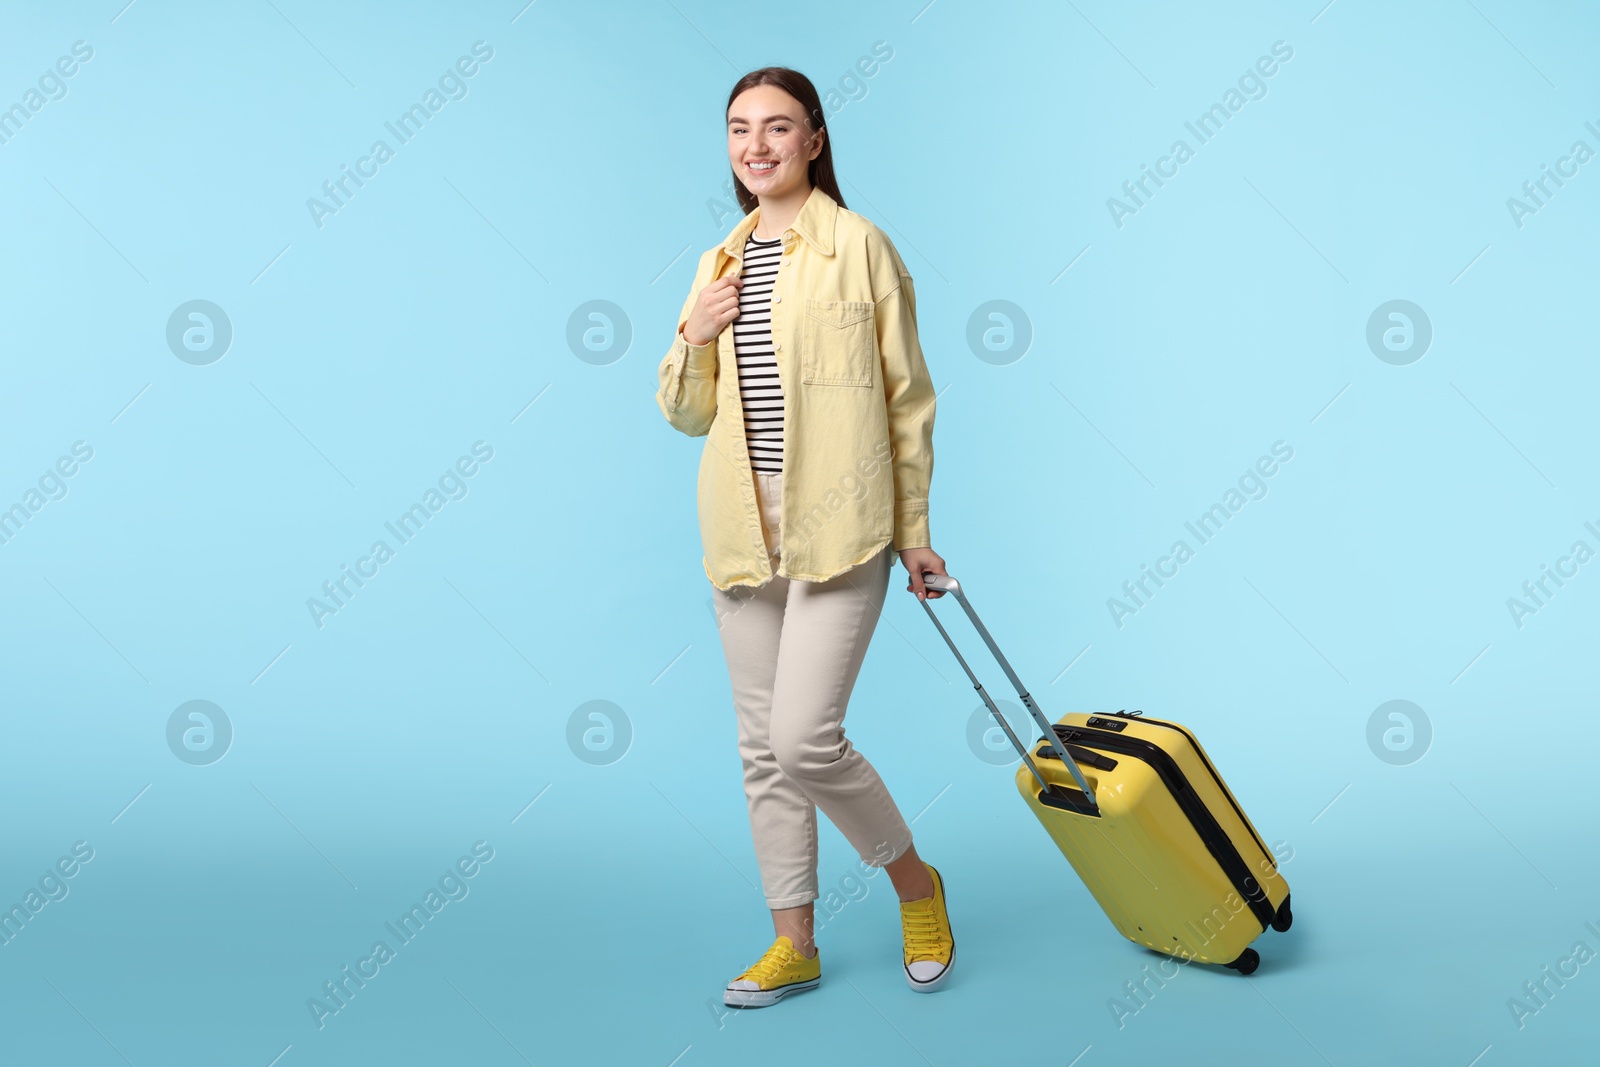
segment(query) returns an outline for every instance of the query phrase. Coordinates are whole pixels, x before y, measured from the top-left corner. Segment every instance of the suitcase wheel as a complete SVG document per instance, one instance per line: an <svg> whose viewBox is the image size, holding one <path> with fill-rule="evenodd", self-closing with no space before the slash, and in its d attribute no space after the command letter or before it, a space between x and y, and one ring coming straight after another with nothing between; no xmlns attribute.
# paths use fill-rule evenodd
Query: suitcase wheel
<svg viewBox="0 0 1600 1067"><path fill-rule="evenodd" d="M1276 931L1281 932L1287 931L1292 923L1292 914L1290 908L1290 899L1287 895L1276 913L1271 923L1272 928Z"/></svg>
<svg viewBox="0 0 1600 1067"><path fill-rule="evenodd" d="M1249 975L1257 969L1259 962L1259 954L1252 948L1246 948L1236 960L1225 966L1236 970L1243 975Z"/></svg>

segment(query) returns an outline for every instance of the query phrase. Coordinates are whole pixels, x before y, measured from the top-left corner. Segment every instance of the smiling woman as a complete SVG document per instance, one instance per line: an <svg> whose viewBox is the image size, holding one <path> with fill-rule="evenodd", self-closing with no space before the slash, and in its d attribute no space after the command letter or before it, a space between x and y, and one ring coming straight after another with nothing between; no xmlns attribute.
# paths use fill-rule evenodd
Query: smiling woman
<svg viewBox="0 0 1600 1067"><path fill-rule="evenodd" d="M925 587L924 576L947 574L928 537L928 505L935 395L918 339L913 279L890 239L868 219L846 208L835 178L825 112L810 79L786 67L747 73L732 89L726 114L727 153L744 219L700 260L670 349L658 368L657 405L672 427L704 438L697 494L705 567L731 682L754 845L777 938L756 963L728 983L726 1005L757 1008L819 985L821 964L814 942L814 905L818 895L816 809L820 806L869 868L886 868L901 900L904 976L914 990L928 993L943 985L955 957L941 876L918 856L908 824L875 769L844 735L842 717L884 603L895 549L919 598L943 595Z"/></svg>

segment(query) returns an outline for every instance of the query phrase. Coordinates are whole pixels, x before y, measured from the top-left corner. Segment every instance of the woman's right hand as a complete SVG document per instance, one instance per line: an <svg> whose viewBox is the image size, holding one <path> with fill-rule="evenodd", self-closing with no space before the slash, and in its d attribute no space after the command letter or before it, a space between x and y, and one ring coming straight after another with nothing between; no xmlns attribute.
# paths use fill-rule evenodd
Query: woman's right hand
<svg viewBox="0 0 1600 1067"><path fill-rule="evenodd" d="M739 291L744 281L735 275L712 281L703 288L682 332L686 343L697 346L707 344L718 336L726 325L737 317L739 310Z"/></svg>

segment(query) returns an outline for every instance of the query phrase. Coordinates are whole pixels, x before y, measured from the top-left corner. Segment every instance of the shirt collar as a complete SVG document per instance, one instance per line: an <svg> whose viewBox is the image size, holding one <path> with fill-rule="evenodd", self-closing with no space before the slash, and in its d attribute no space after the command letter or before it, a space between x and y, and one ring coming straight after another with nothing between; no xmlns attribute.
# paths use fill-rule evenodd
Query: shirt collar
<svg viewBox="0 0 1600 1067"><path fill-rule="evenodd" d="M837 202L819 186L814 186L790 228L807 241L815 250L824 255L833 255L835 229L839 208ZM737 224L722 245L722 249L729 257L743 259L745 241L759 222L760 209L759 204Z"/></svg>

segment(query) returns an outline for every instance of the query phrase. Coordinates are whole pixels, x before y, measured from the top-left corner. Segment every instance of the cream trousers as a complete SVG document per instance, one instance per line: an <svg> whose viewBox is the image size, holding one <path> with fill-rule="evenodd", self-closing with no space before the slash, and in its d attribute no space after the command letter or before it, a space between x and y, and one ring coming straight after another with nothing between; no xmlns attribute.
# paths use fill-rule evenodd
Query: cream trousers
<svg viewBox="0 0 1600 1067"><path fill-rule="evenodd" d="M816 809L820 807L868 865L882 867L908 851L913 834L874 768L843 733L842 718L884 603L892 564L892 548L886 545L876 556L825 582L793 581L776 574L760 588L713 589L718 627L729 671L752 834L767 904L771 909L794 908L818 898ZM754 472L764 531L774 568L778 559L782 473Z"/></svg>

